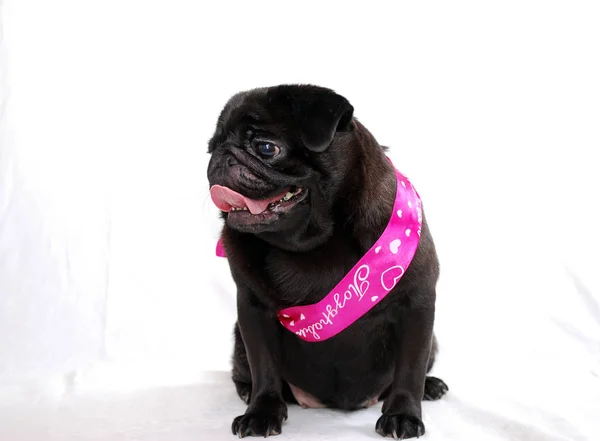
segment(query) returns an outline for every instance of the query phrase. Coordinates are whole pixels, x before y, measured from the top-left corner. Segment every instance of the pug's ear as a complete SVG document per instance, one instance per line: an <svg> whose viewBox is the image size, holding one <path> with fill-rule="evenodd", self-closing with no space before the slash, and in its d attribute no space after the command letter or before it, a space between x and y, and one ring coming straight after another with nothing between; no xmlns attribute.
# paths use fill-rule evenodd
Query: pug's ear
<svg viewBox="0 0 600 441"><path fill-rule="evenodd" d="M292 117L299 131L303 144L310 150L316 152L324 152L332 142L336 132L352 131L353 127L352 122L354 109L347 99L329 89L313 86L281 86L285 89L279 91L283 93L291 108Z"/></svg>

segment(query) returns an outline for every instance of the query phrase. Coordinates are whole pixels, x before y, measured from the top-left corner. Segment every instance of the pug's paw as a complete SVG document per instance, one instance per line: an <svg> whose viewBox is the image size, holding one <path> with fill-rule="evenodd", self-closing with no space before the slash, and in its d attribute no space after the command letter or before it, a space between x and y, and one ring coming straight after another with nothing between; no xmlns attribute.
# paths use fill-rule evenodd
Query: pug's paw
<svg viewBox="0 0 600 441"><path fill-rule="evenodd" d="M436 377L428 376L425 381L424 395L423 400L432 401L440 399L449 389L444 381Z"/></svg>
<svg viewBox="0 0 600 441"><path fill-rule="evenodd" d="M234 419L232 426L232 433L242 438L248 436L256 436L267 437L273 435L278 435L281 433L283 420L282 416L267 414L253 413L239 416Z"/></svg>
<svg viewBox="0 0 600 441"><path fill-rule="evenodd" d="M397 440L418 437L422 436L425 432L425 428L423 422L418 417L404 414L383 414L376 423L376 429L377 433L384 437L391 437Z"/></svg>
<svg viewBox="0 0 600 441"><path fill-rule="evenodd" d="M271 403L268 399L263 405L254 407L252 410L250 409L243 415L236 417L232 424L232 433L242 438L248 436L256 436L267 437L273 435L277 435L281 434L283 421L287 420L287 406L281 401L275 400Z"/></svg>
<svg viewBox="0 0 600 441"><path fill-rule="evenodd" d="M252 388L251 384L250 383L246 383L239 381L235 381L234 379L234 383L238 394L241 399L247 404L249 404L251 396Z"/></svg>

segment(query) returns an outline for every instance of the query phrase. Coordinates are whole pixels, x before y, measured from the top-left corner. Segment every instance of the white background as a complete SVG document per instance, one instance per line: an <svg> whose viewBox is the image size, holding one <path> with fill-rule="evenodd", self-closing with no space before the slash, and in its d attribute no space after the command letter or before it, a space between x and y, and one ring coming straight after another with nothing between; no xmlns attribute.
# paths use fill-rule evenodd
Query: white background
<svg viewBox="0 0 600 441"><path fill-rule="evenodd" d="M560 413L584 433L591 427L593 403L600 403L600 262L598 149L600 142L600 16L597 2L544 1L466 2L262 2L6 0L2 6L0 68L0 396L12 400L32 391L53 396L93 389L122 391L133 388L197 382L207 370L228 370L236 296L225 261L213 256L220 222L208 196L206 146L222 106L231 95L243 89L282 83L313 83L333 88L351 100L358 118L386 145L397 167L413 180L422 197L441 259L437 330L442 348L437 372L465 399L485 391ZM559 407L568 400L575 408Z"/></svg>

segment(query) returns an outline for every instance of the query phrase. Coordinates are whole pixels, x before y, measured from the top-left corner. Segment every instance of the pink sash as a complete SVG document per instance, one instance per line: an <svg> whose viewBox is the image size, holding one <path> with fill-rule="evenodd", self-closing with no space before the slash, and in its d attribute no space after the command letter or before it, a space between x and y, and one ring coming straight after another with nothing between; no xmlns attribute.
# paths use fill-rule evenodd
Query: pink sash
<svg viewBox="0 0 600 441"><path fill-rule="evenodd" d="M305 341L314 342L323 341L336 335L351 325L382 300L397 284L410 264L417 250L421 233L422 217L421 199L415 189L408 179L396 170L397 182L397 189L394 206L389 223L377 241L354 266L330 293L319 302L311 305L289 307L279 312L278 317L283 326ZM227 257L220 239L217 245L217 256Z"/></svg>

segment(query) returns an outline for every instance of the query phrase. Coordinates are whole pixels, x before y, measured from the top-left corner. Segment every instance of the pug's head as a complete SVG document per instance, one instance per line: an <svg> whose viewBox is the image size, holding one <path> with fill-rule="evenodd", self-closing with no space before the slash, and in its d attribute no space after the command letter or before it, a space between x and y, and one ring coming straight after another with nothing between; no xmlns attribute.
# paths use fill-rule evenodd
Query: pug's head
<svg viewBox="0 0 600 441"><path fill-rule="evenodd" d="M353 108L346 98L329 89L307 85L283 85L238 93L229 100L220 114L214 135L209 142L210 160L208 170L211 199L221 211L228 227L241 232L256 234L270 241L286 242L287 248L308 247L332 231L335 201L349 174L356 155L352 148L354 136Z"/></svg>

